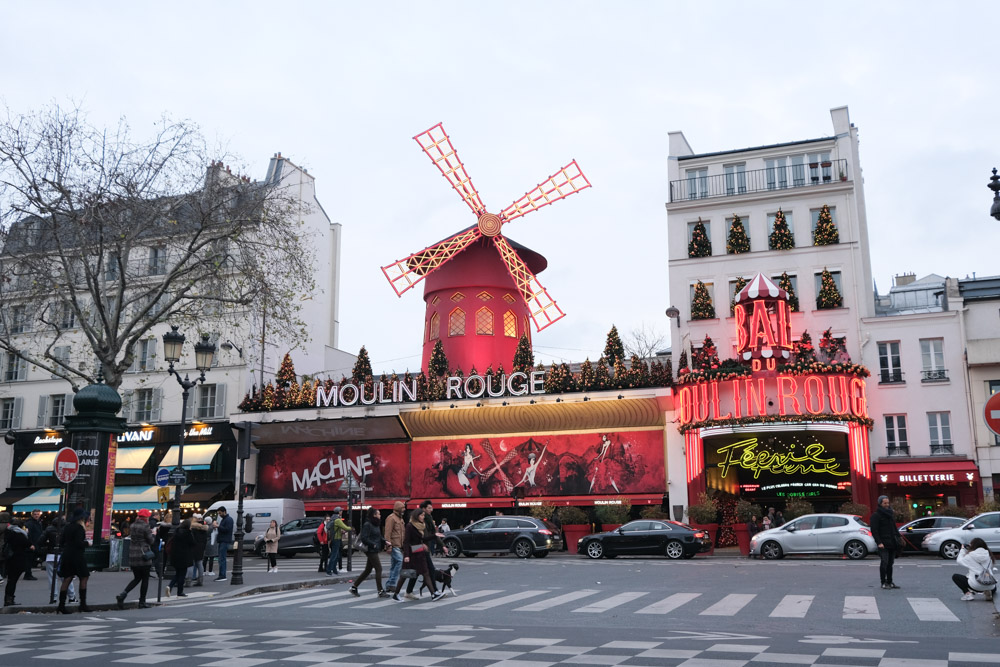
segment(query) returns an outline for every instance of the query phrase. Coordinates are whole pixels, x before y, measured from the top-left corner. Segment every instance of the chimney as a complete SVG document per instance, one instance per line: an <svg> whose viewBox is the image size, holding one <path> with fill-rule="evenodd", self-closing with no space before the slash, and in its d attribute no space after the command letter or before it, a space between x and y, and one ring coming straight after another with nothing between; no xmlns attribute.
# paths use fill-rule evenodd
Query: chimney
<svg viewBox="0 0 1000 667"><path fill-rule="evenodd" d="M894 277L894 287L902 287L908 285L916 281L915 273L902 273L904 274L899 274Z"/></svg>

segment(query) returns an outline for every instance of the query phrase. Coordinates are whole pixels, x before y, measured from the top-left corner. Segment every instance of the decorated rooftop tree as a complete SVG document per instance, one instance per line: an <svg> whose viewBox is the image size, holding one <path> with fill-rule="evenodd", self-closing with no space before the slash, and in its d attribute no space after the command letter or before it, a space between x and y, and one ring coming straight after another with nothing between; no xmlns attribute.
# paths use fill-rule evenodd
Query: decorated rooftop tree
<svg viewBox="0 0 1000 667"><path fill-rule="evenodd" d="M689 257L696 258L712 256L712 246L703 221L699 218L692 231L692 237L689 243L688 248Z"/></svg>
<svg viewBox="0 0 1000 667"><path fill-rule="evenodd" d="M593 390L604 390L612 388L612 382L606 360L602 355L598 361L595 369L595 373L593 385Z"/></svg>
<svg viewBox="0 0 1000 667"><path fill-rule="evenodd" d="M733 293L730 305L730 315L733 315L735 310L735 296L750 282L745 278L741 276L735 279L733 289Z"/></svg>
<svg viewBox="0 0 1000 667"><path fill-rule="evenodd" d="M735 214L735 212L728 232L727 245L727 254L741 254L750 252L751 248L749 239L744 228L741 218Z"/></svg>
<svg viewBox="0 0 1000 667"><path fill-rule="evenodd" d="M671 362L668 358L665 363L655 360L652 362L650 370L650 382L652 386L671 386L672 382L672 366Z"/></svg>
<svg viewBox="0 0 1000 667"><path fill-rule="evenodd" d="M843 300L834 280L832 275L827 268L824 268L821 275L821 283L819 292L817 296L817 309L833 309L842 307Z"/></svg>
<svg viewBox="0 0 1000 667"><path fill-rule="evenodd" d="M679 356L678 363L678 374L690 372L688 361L688 356L686 350L682 350Z"/></svg>
<svg viewBox="0 0 1000 667"><path fill-rule="evenodd" d="M828 205L824 204L819 212L817 222L813 236L813 244L816 246L830 245L839 243L839 232L833 220Z"/></svg>
<svg viewBox="0 0 1000 667"><path fill-rule="evenodd" d="M799 312L799 302L795 292L791 278L787 272L783 272L780 277L778 287L786 291L787 295L787 302L791 311L795 312Z"/></svg>
<svg viewBox="0 0 1000 667"><path fill-rule="evenodd" d="M435 378L441 377L447 374L449 366L448 360L445 354L442 341L439 338L434 347L428 363L428 371L429 375Z"/></svg>
<svg viewBox="0 0 1000 667"><path fill-rule="evenodd" d="M581 367L578 383L580 390L587 391L593 389L595 377L595 370L593 365L588 358L587 358Z"/></svg>
<svg viewBox="0 0 1000 667"><path fill-rule="evenodd" d="M359 352L357 360L352 371L352 378L356 384L362 384L368 377L372 376L372 369L368 353L363 345Z"/></svg>
<svg viewBox="0 0 1000 667"><path fill-rule="evenodd" d="M812 342L811 336L807 331L803 331L799 339L794 346L794 352L796 363L801 364L809 364L817 361L815 348Z"/></svg>
<svg viewBox="0 0 1000 667"><path fill-rule="evenodd" d="M789 250L795 248L794 237L788 226L786 217L780 207L775 216L772 232L769 236L769 248L772 250Z"/></svg>
<svg viewBox="0 0 1000 667"><path fill-rule="evenodd" d="M563 379L563 391L568 392L575 392L580 390L579 383L566 362L559 363L559 371L560 375Z"/></svg>
<svg viewBox="0 0 1000 667"><path fill-rule="evenodd" d="M534 358L530 342L526 334L522 334L519 340L517 348L513 359L512 370L514 372L530 373L534 368Z"/></svg>
<svg viewBox="0 0 1000 667"><path fill-rule="evenodd" d="M615 360L613 367L613 386L616 388L629 388L631 379L628 368L626 366L623 359L620 358Z"/></svg>
<svg viewBox="0 0 1000 667"><path fill-rule="evenodd" d="M847 352L845 339L842 337L834 337L830 327L822 334L819 347L822 358L826 363L846 362L850 362L850 358Z"/></svg>
<svg viewBox="0 0 1000 667"><path fill-rule="evenodd" d="M625 355L624 347L616 327L613 324L607 335L606 341L606 345L604 349L604 356L609 364L614 365L620 360L623 360Z"/></svg>
<svg viewBox="0 0 1000 667"><path fill-rule="evenodd" d="M286 353L283 358L279 369L276 375L276 384L280 387L286 387L295 382L296 376L293 363L289 353Z"/></svg>
<svg viewBox="0 0 1000 667"><path fill-rule="evenodd" d="M700 348L696 348L692 350L692 360L695 370L708 370L718 368L720 363L717 348L710 336L706 335Z"/></svg>
<svg viewBox="0 0 1000 667"><path fill-rule="evenodd" d="M637 354L632 354L630 361L629 376L630 380L629 387L646 387L650 385L650 370L645 361L640 358Z"/></svg>
<svg viewBox="0 0 1000 667"><path fill-rule="evenodd" d="M694 288L691 307L691 318L695 320L714 319L717 315L706 285L702 281L698 281Z"/></svg>

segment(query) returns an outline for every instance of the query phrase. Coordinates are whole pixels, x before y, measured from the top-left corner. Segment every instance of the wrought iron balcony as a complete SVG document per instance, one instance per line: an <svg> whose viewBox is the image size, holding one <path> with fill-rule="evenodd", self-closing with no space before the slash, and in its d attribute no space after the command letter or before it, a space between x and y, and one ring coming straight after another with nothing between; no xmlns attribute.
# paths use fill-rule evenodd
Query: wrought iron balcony
<svg viewBox="0 0 1000 667"><path fill-rule="evenodd" d="M848 167L846 158L825 162L800 164L707 176L691 176L681 180L675 180L670 183L670 202L676 202L719 197L740 196L752 193L773 191L828 184L848 180Z"/></svg>
<svg viewBox="0 0 1000 667"><path fill-rule="evenodd" d="M937 382L948 381L949 379L946 369L926 369L922 371L922 382Z"/></svg>
<svg viewBox="0 0 1000 667"><path fill-rule="evenodd" d="M930 444L931 455L947 455L954 454L954 448L953 444L949 443L950 444Z"/></svg>
<svg viewBox="0 0 1000 667"><path fill-rule="evenodd" d="M899 370L888 370L884 369L880 371L879 384L894 384L905 383L903 372Z"/></svg>
<svg viewBox="0 0 1000 667"><path fill-rule="evenodd" d="M889 456L904 456L908 457L910 454L908 445L902 445L898 446L889 446L887 450Z"/></svg>

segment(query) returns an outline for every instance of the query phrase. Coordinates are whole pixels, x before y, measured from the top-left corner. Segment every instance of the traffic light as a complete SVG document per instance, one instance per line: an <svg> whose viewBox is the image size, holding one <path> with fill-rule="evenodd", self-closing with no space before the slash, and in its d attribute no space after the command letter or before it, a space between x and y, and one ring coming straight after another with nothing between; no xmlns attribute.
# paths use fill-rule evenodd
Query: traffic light
<svg viewBox="0 0 1000 667"><path fill-rule="evenodd" d="M253 422L240 422L232 425L232 428L237 431L237 451L238 459L243 460L250 458L251 451L253 443L261 438L252 434Z"/></svg>
<svg viewBox="0 0 1000 667"><path fill-rule="evenodd" d="M253 514L247 513L244 517L244 532L247 533L252 532L253 528Z"/></svg>

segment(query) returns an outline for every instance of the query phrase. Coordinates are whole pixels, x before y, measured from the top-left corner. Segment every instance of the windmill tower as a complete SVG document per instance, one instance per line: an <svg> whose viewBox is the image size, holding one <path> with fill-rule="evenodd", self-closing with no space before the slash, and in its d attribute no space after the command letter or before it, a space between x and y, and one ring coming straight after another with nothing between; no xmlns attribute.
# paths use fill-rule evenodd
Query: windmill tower
<svg viewBox="0 0 1000 667"><path fill-rule="evenodd" d="M500 231L503 225L591 186L574 160L497 214L488 212L441 123L413 137L477 218L477 224L381 269L399 297L426 277L424 296L426 307L423 335L422 369L426 372L431 353L437 341L441 340L450 365L468 373L474 367L480 372L502 364L509 370L520 335L530 335L529 317L539 332L565 315L535 276L548 266L541 255L506 238Z"/></svg>

